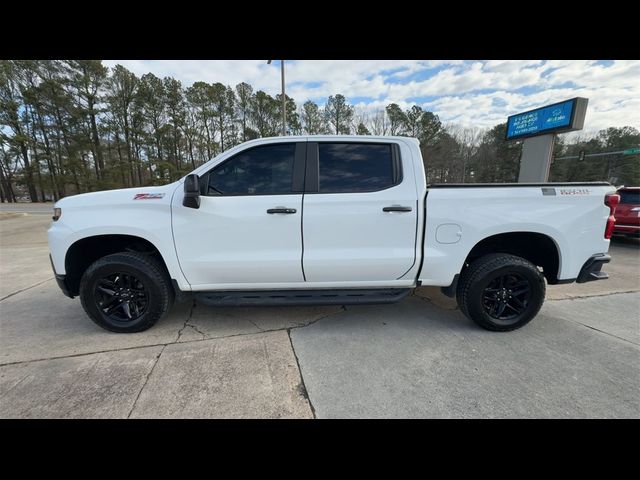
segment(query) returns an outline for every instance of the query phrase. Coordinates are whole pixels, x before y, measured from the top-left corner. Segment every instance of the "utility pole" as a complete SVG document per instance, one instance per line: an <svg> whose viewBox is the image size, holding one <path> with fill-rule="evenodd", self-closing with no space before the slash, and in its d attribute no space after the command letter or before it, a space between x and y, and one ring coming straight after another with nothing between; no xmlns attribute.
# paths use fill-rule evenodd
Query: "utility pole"
<svg viewBox="0 0 640 480"><path fill-rule="evenodd" d="M285 61L281 60L281 79L282 101L282 135L286 137L286 106L285 83ZM266 64L271 64L272 60L268 60Z"/></svg>

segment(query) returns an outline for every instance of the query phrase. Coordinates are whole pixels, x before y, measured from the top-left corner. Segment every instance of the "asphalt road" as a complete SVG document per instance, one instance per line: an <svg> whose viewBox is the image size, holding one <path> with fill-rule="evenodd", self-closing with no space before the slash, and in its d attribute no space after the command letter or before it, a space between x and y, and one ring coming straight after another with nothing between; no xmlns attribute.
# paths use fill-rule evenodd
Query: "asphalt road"
<svg viewBox="0 0 640 480"><path fill-rule="evenodd" d="M45 214L50 216L53 212L53 206L54 204L50 202L46 203L30 203L26 202L24 203L0 203L0 212L9 213L25 213L34 215L38 215Z"/></svg>
<svg viewBox="0 0 640 480"><path fill-rule="evenodd" d="M211 308L191 303L179 304L153 329L136 334L121 335L103 331L86 317L78 301L63 297L52 279L45 239L49 219L42 214L12 215L0 214L0 418L156 418L332 418L336 417L449 418L534 417L553 418L640 418L640 246L637 240L615 239L610 250L614 261L605 268L611 275L610 281L548 288L549 298L538 317L521 330L505 334L480 330L434 289L421 289L399 304L379 306L256 308Z"/></svg>

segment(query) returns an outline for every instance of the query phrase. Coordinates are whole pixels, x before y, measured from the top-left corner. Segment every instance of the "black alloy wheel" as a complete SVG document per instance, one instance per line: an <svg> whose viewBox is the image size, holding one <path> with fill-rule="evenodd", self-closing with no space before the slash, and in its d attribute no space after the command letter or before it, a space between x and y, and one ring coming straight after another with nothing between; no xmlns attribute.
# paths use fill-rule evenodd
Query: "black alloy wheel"
<svg viewBox="0 0 640 480"><path fill-rule="evenodd" d="M498 253L485 255L472 261L460 274L456 294L457 302L461 312L480 326L490 331L510 331L522 327L537 315L544 301L546 286L545 279L538 267L526 259L512 254Z"/></svg>
<svg viewBox="0 0 640 480"><path fill-rule="evenodd" d="M145 313L149 302L149 297L148 292L143 283L135 276L131 274L122 272L118 272L102 278L97 281L94 293L96 305L100 310L114 322L130 322L135 320Z"/></svg>
<svg viewBox="0 0 640 480"><path fill-rule="evenodd" d="M79 294L83 308L93 321L106 330L121 333L129 333L140 332L149 328L167 313L173 303L174 293L165 267L161 262L161 258L142 253L126 251L107 255L97 260L89 266L82 276L80 283Z"/></svg>
<svg viewBox="0 0 640 480"><path fill-rule="evenodd" d="M483 292L483 306L485 311L494 319L507 322L516 318L527 310L531 295L531 286L528 280L522 275L515 273L510 273L505 275L500 275L491 280Z"/></svg>

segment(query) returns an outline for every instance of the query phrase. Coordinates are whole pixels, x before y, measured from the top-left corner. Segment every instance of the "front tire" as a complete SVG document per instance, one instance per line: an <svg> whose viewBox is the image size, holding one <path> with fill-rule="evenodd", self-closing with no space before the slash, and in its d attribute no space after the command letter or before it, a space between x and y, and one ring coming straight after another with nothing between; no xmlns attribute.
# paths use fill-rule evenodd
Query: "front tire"
<svg viewBox="0 0 640 480"><path fill-rule="evenodd" d="M80 284L80 298L84 310L95 323L107 330L120 333L128 333L144 331L152 326L170 309L173 297L169 281L161 263L153 257L141 253L123 252L106 256L94 262L83 274Z"/></svg>
<svg viewBox="0 0 640 480"><path fill-rule="evenodd" d="M524 258L508 254L488 254L474 261L461 274L457 289L457 302L462 312L482 328L493 331L510 331L522 327L535 317L543 304L545 296L545 282L544 277L535 265Z"/></svg>

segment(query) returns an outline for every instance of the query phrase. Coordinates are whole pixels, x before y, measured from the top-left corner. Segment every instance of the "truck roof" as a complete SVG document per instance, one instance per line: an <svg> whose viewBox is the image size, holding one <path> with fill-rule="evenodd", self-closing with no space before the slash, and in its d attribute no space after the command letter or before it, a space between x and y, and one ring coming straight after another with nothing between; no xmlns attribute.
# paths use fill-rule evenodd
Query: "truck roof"
<svg viewBox="0 0 640 480"><path fill-rule="evenodd" d="M331 140L337 140L346 141L350 140L354 141L363 140L377 140L381 141L396 140L410 140L418 142L418 138L403 136L386 136L364 135L299 135L295 136L286 136L262 137L249 141L252 142L257 142L267 140L280 140L284 139L292 141L309 140L324 140L322 141Z"/></svg>

